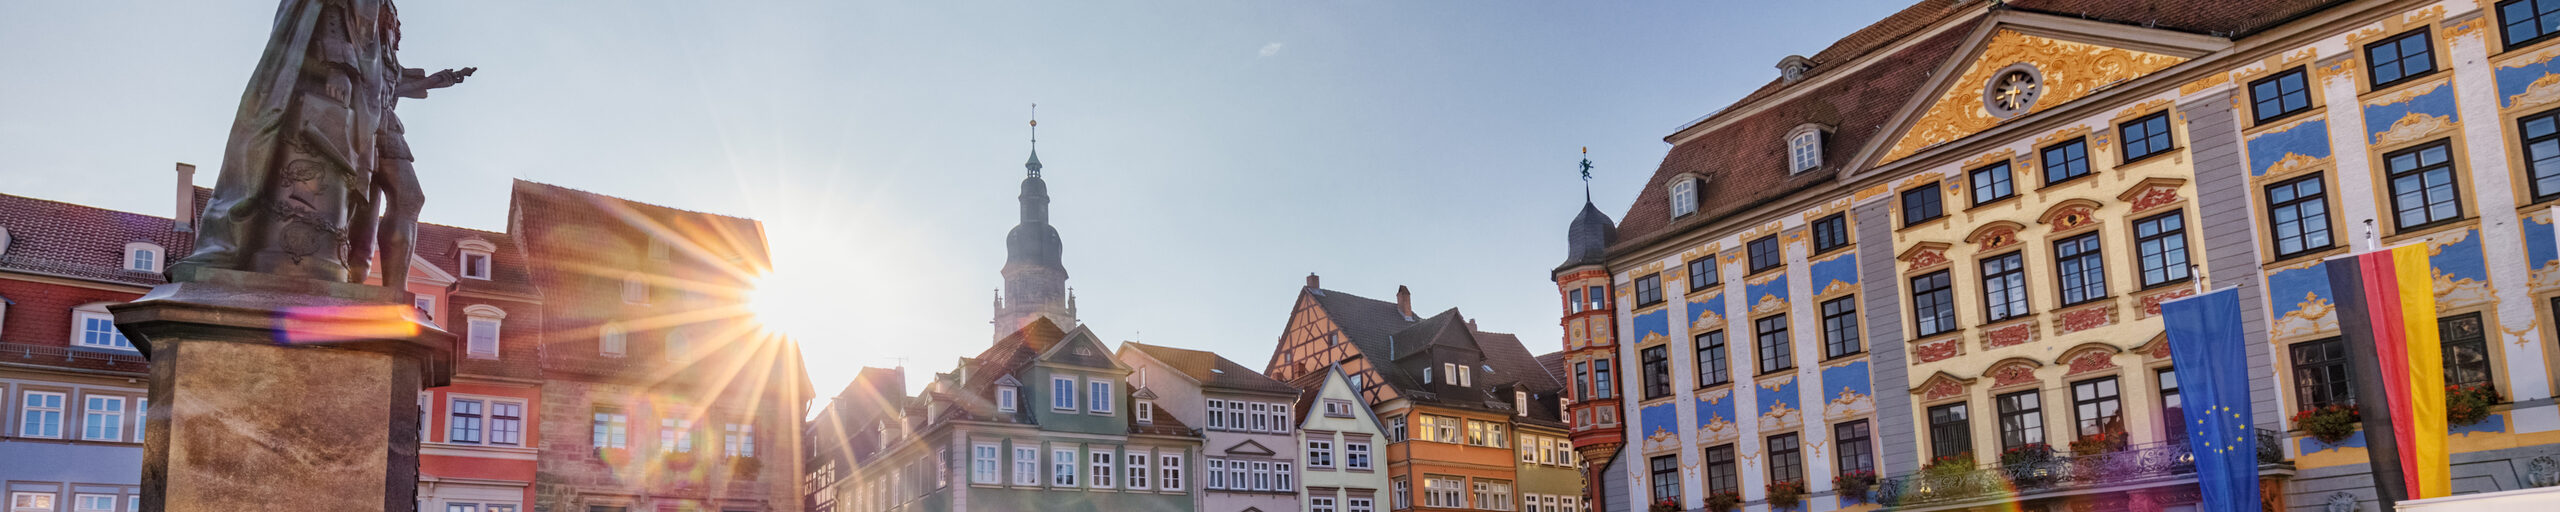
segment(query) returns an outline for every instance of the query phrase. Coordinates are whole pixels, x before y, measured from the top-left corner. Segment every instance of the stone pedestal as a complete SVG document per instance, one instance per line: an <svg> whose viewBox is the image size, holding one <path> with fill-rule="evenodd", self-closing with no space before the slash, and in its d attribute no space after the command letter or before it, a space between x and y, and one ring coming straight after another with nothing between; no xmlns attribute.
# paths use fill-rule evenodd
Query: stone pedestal
<svg viewBox="0 0 2560 512"><path fill-rule="evenodd" d="M450 382L455 337L419 320L403 292L386 288L216 269L184 268L173 271L174 283L160 286L136 302L111 307L119 326L152 363L142 496L144 510L179 512L255 510L414 511L421 423L418 392Z"/></svg>

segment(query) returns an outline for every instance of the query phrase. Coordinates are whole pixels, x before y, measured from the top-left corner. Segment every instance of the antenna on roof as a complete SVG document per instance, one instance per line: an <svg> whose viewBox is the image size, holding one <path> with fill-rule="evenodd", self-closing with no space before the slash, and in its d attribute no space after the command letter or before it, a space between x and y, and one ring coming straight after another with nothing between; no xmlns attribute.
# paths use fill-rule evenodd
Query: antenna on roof
<svg viewBox="0 0 2560 512"><path fill-rule="evenodd" d="M1036 145L1037 141L1036 132L1037 123L1036 116L1036 103L1031 103L1031 113L1029 122L1030 130L1030 137L1031 149L1036 152Z"/></svg>

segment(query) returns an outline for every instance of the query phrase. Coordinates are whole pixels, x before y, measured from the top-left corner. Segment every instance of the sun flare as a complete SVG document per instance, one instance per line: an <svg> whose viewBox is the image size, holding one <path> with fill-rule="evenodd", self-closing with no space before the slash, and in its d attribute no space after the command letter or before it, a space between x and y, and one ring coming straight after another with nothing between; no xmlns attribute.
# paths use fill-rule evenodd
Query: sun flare
<svg viewBox="0 0 2560 512"><path fill-rule="evenodd" d="M748 293L746 306L765 330L793 339L813 334L824 319L823 305L827 300L823 287L808 279L794 279L789 274L776 273L757 277Z"/></svg>

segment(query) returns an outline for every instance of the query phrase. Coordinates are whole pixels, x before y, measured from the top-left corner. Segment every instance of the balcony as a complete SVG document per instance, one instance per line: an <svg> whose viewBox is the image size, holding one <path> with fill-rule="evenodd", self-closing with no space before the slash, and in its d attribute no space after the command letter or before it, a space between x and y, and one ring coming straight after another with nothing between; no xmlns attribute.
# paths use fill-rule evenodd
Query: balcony
<svg viewBox="0 0 2560 512"><path fill-rule="evenodd" d="M2184 443L2159 442L2131 446L2119 451L2087 455L2055 457L2039 462L1993 467L1956 472L1919 472L1883 479L1873 486L1873 503L1900 510L1991 501L2035 499L2044 495L2061 495L2081 491L2171 485L2191 481L2195 471L2194 458ZM2283 454L2281 433L2257 428L2258 458L2261 475L2271 470L2288 470L2292 467Z"/></svg>

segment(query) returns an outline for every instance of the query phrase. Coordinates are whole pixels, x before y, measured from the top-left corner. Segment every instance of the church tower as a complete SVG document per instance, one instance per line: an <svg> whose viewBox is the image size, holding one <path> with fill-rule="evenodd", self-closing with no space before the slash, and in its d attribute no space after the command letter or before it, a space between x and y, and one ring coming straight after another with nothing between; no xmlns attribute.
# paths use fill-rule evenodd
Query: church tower
<svg viewBox="0 0 2560 512"><path fill-rule="evenodd" d="M1001 270L1004 288L994 304L993 336L1000 339L1028 324L1034 318L1046 317L1063 329L1071 329L1076 324L1074 298L1064 284L1069 276L1062 263L1062 242L1059 233L1049 222L1049 197L1036 150L1036 120L1032 120L1035 135L1031 154L1026 164L1027 176L1021 183L1019 224L1007 235L1008 260Z"/></svg>

